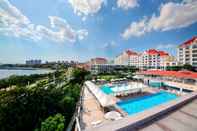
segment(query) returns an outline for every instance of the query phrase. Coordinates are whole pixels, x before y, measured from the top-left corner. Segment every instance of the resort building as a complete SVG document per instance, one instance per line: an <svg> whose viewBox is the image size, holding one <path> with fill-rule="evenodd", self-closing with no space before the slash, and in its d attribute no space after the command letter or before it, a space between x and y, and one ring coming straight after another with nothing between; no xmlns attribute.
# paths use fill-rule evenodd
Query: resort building
<svg viewBox="0 0 197 131"><path fill-rule="evenodd" d="M114 59L114 64L119 65L136 65L136 62L138 65L138 54L136 52L129 50L127 50L125 51L118 56Z"/></svg>
<svg viewBox="0 0 197 131"><path fill-rule="evenodd" d="M128 50L124 52L120 55L115 58L114 63L115 64L122 65L126 65L133 66L137 67L141 69L166 69L167 66L175 66L177 65L177 61L176 61L175 57L169 55L167 52L163 51L159 51L155 49L150 49L142 53L138 53Z"/></svg>
<svg viewBox="0 0 197 131"><path fill-rule="evenodd" d="M121 65L107 64L95 64L90 66L90 70L92 74L106 73L110 73L116 70L119 70L124 69L128 67L128 65Z"/></svg>
<svg viewBox="0 0 197 131"><path fill-rule="evenodd" d="M186 41L182 44L178 46L178 52L177 50L178 54L177 54L178 56L178 61L180 65L189 64L193 66L197 67L197 36L194 37Z"/></svg>
<svg viewBox="0 0 197 131"><path fill-rule="evenodd" d="M154 83L156 82L157 84L162 83L164 83L164 85L173 88L177 88L178 90L182 88L183 89L187 91L197 91L197 74L196 72L186 71L172 71L154 70L146 70L148 71L143 71L138 73L139 77L138 75L139 78L143 78L145 83L148 83L146 84L151 85L151 82Z"/></svg>
<svg viewBox="0 0 197 131"><path fill-rule="evenodd" d="M91 65L100 64L107 64L107 62L108 62L106 58L101 58L97 57L99 58L93 58L91 59L89 64Z"/></svg>
<svg viewBox="0 0 197 131"><path fill-rule="evenodd" d="M168 56L170 55L161 57L161 64L164 69L169 66L177 66L178 64L178 63L175 57L173 56Z"/></svg>
<svg viewBox="0 0 197 131"><path fill-rule="evenodd" d="M177 65L176 62L175 58L169 55L167 52L163 51L159 51L155 49L150 49L146 51L141 54L139 60L139 67L142 69L164 69L168 66L173 66Z"/></svg>
<svg viewBox="0 0 197 131"><path fill-rule="evenodd" d="M89 71L90 70L90 66L92 66L88 63L90 62L86 62L84 63L80 63L76 64L76 67L79 68L84 69Z"/></svg>
<svg viewBox="0 0 197 131"><path fill-rule="evenodd" d="M139 67L140 61L140 54L136 54L138 53L130 55L129 60L129 61L128 65L131 66Z"/></svg>

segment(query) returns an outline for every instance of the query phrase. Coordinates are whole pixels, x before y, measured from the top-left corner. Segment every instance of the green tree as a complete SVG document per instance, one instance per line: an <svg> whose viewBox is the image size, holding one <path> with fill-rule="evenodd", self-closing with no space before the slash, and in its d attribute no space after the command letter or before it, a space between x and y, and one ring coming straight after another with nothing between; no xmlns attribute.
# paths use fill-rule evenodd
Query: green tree
<svg viewBox="0 0 197 131"><path fill-rule="evenodd" d="M53 80L53 75L49 75L48 79L46 79L46 75L43 80L35 76L30 76L32 77L37 84L33 86L29 86L29 88L20 84L22 81L27 82L28 79L20 77L20 79L16 77L12 77L13 84L16 84L15 88L8 90L1 90L0 93L0 131L21 131L25 130L31 131L37 128L37 130L41 130L41 127L46 124L43 124L44 120L50 116L54 116L55 114L60 113L64 116L64 120L63 124L58 125L57 131L58 131L67 127L74 112L76 104L79 98L82 83L84 80L87 73L86 71L78 69L74 69L74 71L72 74L74 79L70 81L65 81L63 76L66 75L64 71L60 73L56 73L56 79L60 79L61 83L50 83L50 76ZM8 80L4 78L0 83L4 87ZM49 120L44 123L50 123ZM20 83L18 85L15 83ZM43 130L45 129L43 126Z"/></svg>
<svg viewBox="0 0 197 131"><path fill-rule="evenodd" d="M51 116L47 118L43 123L42 121L41 127L41 131L63 131L65 127L64 126L65 119L63 115L62 117L62 115L58 113L59 114L54 115L56 116Z"/></svg>
<svg viewBox="0 0 197 131"><path fill-rule="evenodd" d="M189 70L190 71L194 71L194 67L191 67L193 66L189 64L185 64L184 66L183 64L183 69Z"/></svg>

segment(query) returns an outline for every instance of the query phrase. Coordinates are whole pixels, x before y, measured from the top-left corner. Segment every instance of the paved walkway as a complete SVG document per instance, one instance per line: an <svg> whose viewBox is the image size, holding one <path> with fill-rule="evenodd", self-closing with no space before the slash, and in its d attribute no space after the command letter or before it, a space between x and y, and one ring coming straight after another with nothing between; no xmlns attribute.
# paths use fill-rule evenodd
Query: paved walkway
<svg viewBox="0 0 197 131"><path fill-rule="evenodd" d="M147 126L142 129L139 130L142 131L197 131L197 99L192 102L169 115Z"/></svg>
<svg viewBox="0 0 197 131"><path fill-rule="evenodd" d="M82 128L84 129L88 127L92 127L95 125L92 123L99 123L99 121L102 122L106 119L104 119L104 114L99 106L99 105L96 100L94 96L91 94L87 88L85 88L84 91L83 109L82 116L82 123L81 123L83 127Z"/></svg>

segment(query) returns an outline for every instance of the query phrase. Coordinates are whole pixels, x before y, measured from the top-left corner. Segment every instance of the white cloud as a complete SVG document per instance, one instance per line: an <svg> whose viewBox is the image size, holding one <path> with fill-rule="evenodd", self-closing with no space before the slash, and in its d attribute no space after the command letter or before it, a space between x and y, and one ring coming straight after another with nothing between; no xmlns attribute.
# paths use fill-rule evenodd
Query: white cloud
<svg viewBox="0 0 197 131"><path fill-rule="evenodd" d="M100 48L103 49L111 49L117 46L116 42L112 41L107 43L106 43Z"/></svg>
<svg viewBox="0 0 197 131"><path fill-rule="evenodd" d="M147 20L145 17L143 20L139 22L135 22L131 23L129 27L125 30L123 34L121 34L124 39L128 39L132 36L139 36L143 35L146 31L147 29L146 28L146 24Z"/></svg>
<svg viewBox="0 0 197 131"><path fill-rule="evenodd" d="M117 0L117 5L118 7L123 9L126 10L131 9L129 8L134 8L139 6L138 1L139 0Z"/></svg>
<svg viewBox="0 0 197 131"><path fill-rule="evenodd" d="M29 19L20 12L17 8L12 5L11 4L9 1L5 0L1 0L0 3L0 33L6 35L11 35L17 37L23 36L26 37L30 37L32 39L39 39L39 38L34 30L34 25L32 25Z"/></svg>
<svg viewBox="0 0 197 131"><path fill-rule="evenodd" d="M156 46L156 49L160 49L158 50L165 49L171 49L176 48L176 45L172 44L160 44Z"/></svg>
<svg viewBox="0 0 197 131"><path fill-rule="evenodd" d="M75 30L63 19L59 17L55 16L51 16L49 17L51 28L48 28L44 26L40 25L36 25L32 24L30 20L24 15L15 7L7 0L1 0L0 3L0 33L4 35L12 36L17 37L21 37L34 40L37 41L45 38L51 40L53 40L59 42L63 42L66 40L70 42L75 42L77 39L82 40L85 36L89 35L88 34L87 30L84 29L80 30Z"/></svg>
<svg viewBox="0 0 197 131"><path fill-rule="evenodd" d="M165 4L161 6L159 16L156 16L155 14L149 19L145 18L138 22L134 22L122 33L123 38L127 39L133 36L139 36L143 35L148 32L155 31L165 31L174 29L183 28L191 25L197 22L197 1L190 1L192 2L174 3L170 2Z"/></svg>
<svg viewBox="0 0 197 131"><path fill-rule="evenodd" d="M70 41L71 42L75 42L77 40L77 36L79 40L85 39L83 38L88 35L88 32L85 30L80 30L76 31L72 29L68 23L63 19L59 17L53 16L49 16L50 23L52 28L59 30L60 31L56 31L56 32L43 26L39 25L36 29L40 34L43 37L57 41L62 42L66 40Z"/></svg>
<svg viewBox="0 0 197 131"><path fill-rule="evenodd" d="M106 2L106 0L69 0L69 2L73 8L74 9L74 13L78 15L78 16L82 16L83 15L83 20L85 19L84 17L90 15L97 13L101 8L103 3L104 5Z"/></svg>

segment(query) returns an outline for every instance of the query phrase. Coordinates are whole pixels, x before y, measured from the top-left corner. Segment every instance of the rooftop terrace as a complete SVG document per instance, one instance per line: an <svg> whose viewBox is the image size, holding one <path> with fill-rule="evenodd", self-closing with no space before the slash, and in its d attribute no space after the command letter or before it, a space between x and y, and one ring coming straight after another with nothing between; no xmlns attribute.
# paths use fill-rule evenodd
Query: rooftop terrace
<svg viewBox="0 0 197 131"><path fill-rule="evenodd" d="M168 115L167 115L160 119L156 121L153 121L146 125L140 129L137 130L144 131L196 131L197 129L197 99L195 99L195 100L181 108L174 112Z"/></svg>
<svg viewBox="0 0 197 131"><path fill-rule="evenodd" d="M82 118L81 122L82 130L89 131L103 131L126 130L143 130L147 131L151 130L162 131L175 131L186 130L193 131L197 130L197 125L194 124L197 123L197 101L196 96L197 98L197 92L194 92L183 96L177 99L153 108L147 110L138 114L130 116L126 116L121 119L117 120L113 120L113 121L105 119L105 114L101 104L88 88L86 88L84 92L84 95L83 110L81 118ZM151 89L149 88L144 88L149 90ZM188 104L186 103L191 102ZM193 100L192 102L190 101Z"/></svg>
<svg viewBox="0 0 197 131"><path fill-rule="evenodd" d="M144 127L147 123L151 122L154 124L161 116L165 116L165 115L181 106L186 103L190 100L196 98L197 94L196 92L190 94L180 98L181 99L174 100L164 104L145 111L132 116L128 116L122 119L115 121L106 122L106 123L98 125L98 126L93 128L89 128L88 131L113 131L118 130L122 131L138 130L142 127ZM174 127L172 128L176 128L176 122L173 123ZM179 127L177 127L177 131L178 131ZM196 105L196 101L194 101L195 103ZM191 130L194 131L196 130ZM149 128L151 128L150 126ZM197 120L196 121L197 123Z"/></svg>

